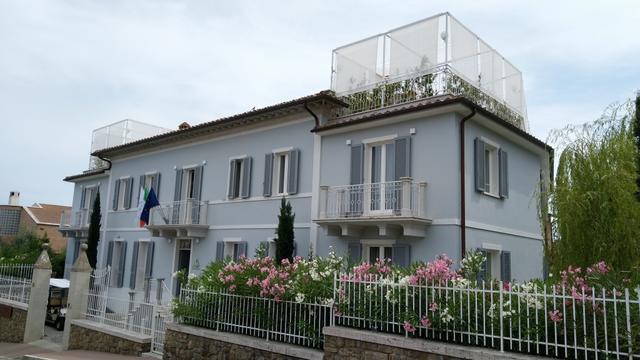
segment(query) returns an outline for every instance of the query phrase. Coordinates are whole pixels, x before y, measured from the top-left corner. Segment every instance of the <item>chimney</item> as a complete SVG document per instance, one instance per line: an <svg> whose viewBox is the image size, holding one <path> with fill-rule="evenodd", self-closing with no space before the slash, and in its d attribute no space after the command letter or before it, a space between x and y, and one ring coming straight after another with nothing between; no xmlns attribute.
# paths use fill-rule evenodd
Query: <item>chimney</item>
<svg viewBox="0 0 640 360"><path fill-rule="evenodd" d="M178 126L179 131L180 130L185 130L190 128L192 126L186 122L184 122L182 123Z"/></svg>
<svg viewBox="0 0 640 360"><path fill-rule="evenodd" d="M8 204L11 205L19 205L20 193L17 191L10 191L10 194Z"/></svg>

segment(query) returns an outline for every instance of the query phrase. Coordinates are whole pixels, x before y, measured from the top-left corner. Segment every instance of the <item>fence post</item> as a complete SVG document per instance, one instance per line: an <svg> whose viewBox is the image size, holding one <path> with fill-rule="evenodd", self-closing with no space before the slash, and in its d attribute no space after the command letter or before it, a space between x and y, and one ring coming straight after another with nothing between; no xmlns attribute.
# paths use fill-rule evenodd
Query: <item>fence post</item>
<svg viewBox="0 0 640 360"><path fill-rule="evenodd" d="M82 319L87 312L88 300L88 295L87 293L89 289L91 268L86 254L87 244L83 243L80 247L80 253L76 261L71 269L70 284L68 295L68 300L63 337L63 349L67 350L69 346L71 321L77 319Z"/></svg>
<svg viewBox="0 0 640 360"><path fill-rule="evenodd" d="M504 331L503 310L503 283L504 282L500 281L498 287L499 285L499 304L500 310L499 308L500 334L500 352L504 352Z"/></svg>
<svg viewBox="0 0 640 360"><path fill-rule="evenodd" d="M51 263L47 251L49 245L45 243L42 247L42 251L34 265L33 270L27 316L25 327L24 342L27 343L44 338L44 325L46 316L49 288L49 282L52 270Z"/></svg>
<svg viewBox="0 0 640 360"><path fill-rule="evenodd" d="M162 295L163 290L163 286L164 278L159 278L155 280L157 281L156 295L156 302L158 305L162 304L162 300L163 294Z"/></svg>

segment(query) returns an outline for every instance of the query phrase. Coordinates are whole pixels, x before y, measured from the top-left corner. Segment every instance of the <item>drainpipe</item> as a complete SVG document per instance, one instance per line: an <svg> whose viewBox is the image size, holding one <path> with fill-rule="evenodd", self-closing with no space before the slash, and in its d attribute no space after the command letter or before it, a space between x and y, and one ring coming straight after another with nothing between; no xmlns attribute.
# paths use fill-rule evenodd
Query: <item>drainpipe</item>
<svg viewBox="0 0 640 360"><path fill-rule="evenodd" d="M103 215L103 219L101 219L102 233L102 237L100 243L100 249L97 249L99 254L104 255L106 247L107 229L107 224L109 208L109 200L111 197L111 173L109 173L108 181L107 186L107 193L103 203L102 197L101 200L101 204L104 203L105 205L105 210ZM108 163L108 166L106 170L111 170L112 166L112 162L108 159L101 156L96 156L100 159ZM101 261L102 266L105 267L107 266ZM96 260L96 268L98 265L97 258ZM104 256L101 260L106 261Z"/></svg>
<svg viewBox="0 0 640 360"><path fill-rule="evenodd" d="M108 168L107 166L106 170L110 170L112 166L112 164L111 160L110 160L99 155L97 157L101 160L102 160L108 163Z"/></svg>
<svg viewBox="0 0 640 360"><path fill-rule="evenodd" d="M476 113L476 108L472 106L471 113L461 119L460 124L459 133L460 169L460 222L461 228L460 237L461 255L461 259L464 258L466 251L466 194L465 190L466 188L465 181L466 177L465 172L465 125L466 121L472 118Z"/></svg>
<svg viewBox="0 0 640 360"><path fill-rule="evenodd" d="M315 122L315 126L316 128L319 127L320 124L318 116L309 108L307 103L304 103L303 106L307 112L313 116Z"/></svg>

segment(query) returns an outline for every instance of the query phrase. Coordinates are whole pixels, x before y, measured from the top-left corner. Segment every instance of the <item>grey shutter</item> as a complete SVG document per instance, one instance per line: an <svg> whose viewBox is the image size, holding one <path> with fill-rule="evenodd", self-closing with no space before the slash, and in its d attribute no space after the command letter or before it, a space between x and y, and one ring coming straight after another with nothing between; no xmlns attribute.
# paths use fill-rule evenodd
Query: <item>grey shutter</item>
<svg viewBox="0 0 640 360"><path fill-rule="evenodd" d="M252 159L250 156L242 160L242 176L240 196L242 198L250 198L251 181Z"/></svg>
<svg viewBox="0 0 640 360"><path fill-rule="evenodd" d="M474 142L474 160L475 182L475 187L477 191L482 192L486 191L485 186L485 174L484 170L485 166L484 156L485 150L485 144L480 138L476 138Z"/></svg>
<svg viewBox="0 0 640 360"><path fill-rule="evenodd" d="M238 162L235 160L231 160L229 164L229 177L228 194L228 199L232 199L235 198L234 193L235 195L236 173L236 167L238 166Z"/></svg>
<svg viewBox="0 0 640 360"><path fill-rule="evenodd" d="M396 148L395 143L391 143L384 145L386 149L386 159L394 159L394 161L386 161L385 178L386 181L391 181L398 180L396 177L396 162L397 164L396 155Z"/></svg>
<svg viewBox="0 0 640 360"><path fill-rule="evenodd" d="M504 198L508 198L509 194L508 169L508 153L500 148L498 155L499 155L499 193L500 197Z"/></svg>
<svg viewBox="0 0 640 360"><path fill-rule="evenodd" d="M395 146L395 174L394 180L399 180L403 177L411 177L411 137L406 137L400 137L394 140ZM387 178L387 181L391 181L392 178ZM387 156L388 160L391 157Z"/></svg>
<svg viewBox="0 0 640 360"><path fill-rule="evenodd" d="M297 194L298 192L299 165L300 161L300 153L299 149L294 149L288 152L289 162L288 177L289 175L288 181L287 194Z"/></svg>
<svg viewBox="0 0 640 360"><path fill-rule="evenodd" d="M153 188L157 199L160 199L160 183L161 175L162 174L158 173L154 175L152 182L152 188Z"/></svg>
<svg viewBox="0 0 640 360"><path fill-rule="evenodd" d="M174 201L180 201L181 199L182 194L181 193L182 187L183 169L177 169L176 172L175 182Z"/></svg>
<svg viewBox="0 0 640 360"><path fill-rule="evenodd" d="M216 248L215 261L220 262L224 260L224 242L220 241L216 242Z"/></svg>
<svg viewBox="0 0 640 360"><path fill-rule="evenodd" d="M113 251L114 243L113 241L110 241L108 244L107 260L106 263L108 266L113 267L112 264Z"/></svg>
<svg viewBox="0 0 640 360"><path fill-rule="evenodd" d="M125 268L126 262L127 242L121 242L122 246L122 252L121 256L119 260L119 276L118 280L117 287L122 288L123 286Z"/></svg>
<svg viewBox="0 0 640 360"><path fill-rule="evenodd" d="M356 263L360 262L362 253L362 247L360 243L356 242L352 242L348 244L348 251L349 261Z"/></svg>
<svg viewBox="0 0 640 360"><path fill-rule="evenodd" d="M293 248L292 255L293 257L297 256L297 242L294 241L293 244Z"/></svg>
<svg viewBox="0 0 640 360"><path fill-rule="evenodd" d="M265 156L265 169L263 187L263 194L266 198L272 195L272 193L273 161L274 157L273 153L267 153Z"/></svg>
<svg viewBox="0 0 640 360"><path fill-rule="evenodd" d="M410 245L406 244L397 244L392 246L392 264L400 266L405 267L410 265L411 258L410 249Z"/></svg>
<svg viewBox="0 0 640 360"><path fill-rule="evenodd" d="M142 193L144 185L145 177L145 175L141 175L139 178L139 183L138 192L137 201L138 207L140 204L140 196Z"/></svg>
<svg viewBox="0 0 640 360"><path fill-rule="evenodd" d="M238 253L235 259L233 260L236 260L240 258L241 256L245 256L246 258L247 248L248 246L246 241L244 241L239 243L238 244Z"/></svg>
<svg viewBox="0 0 640 360"><path fill-rule="evenodd" d="M120 181L119 179L115 181L115 187L113 195L112 204L112 210L118 210L118 202L120 186L121 179Z"/></svg>
<svg viewBox="0 0 640 360"><path fill-rule="evenodd" d="M87 189L85 188L83 188L81 192L80 208L82 209L85 208L86 192Z"/></svg>
<svg viewBox="0 0 640 360"><path fill-rule="evenodd" d="M362 184L363 182L364 144L359 144L357 145L352 145L351 148L350 176L350 184L353 185Z"/></svg>
<svg viewBox="0 0 640 360"><path fill-rule="evenodd" d="M193 198L197 200L201 200L202 185L203 175L203 166L199 166L194 169L193 195Z"/></svg>
<svg viewBox="0 0 640 360"><path fill-rule="evenodd" d="M152 241L148 243L146 262L145 269L145 277L152 277L153 271L153 267L155 251L155 242Z"/></svg>
<svg viewBox="0 0 640 360"><path fill-rule="evenodd" d="M501 254L501 280L504 281L511 281L511 256L510 252L506 251L502 251Z"/></svg>
<svg viewBox="0 0 640 360"><path fill-rule="evenodd" d="M128 177L130 178L125 179L125 192L124 207L125 209L129 209L131 208L131 204L133 191L133 177Z"/></svg>
<svg viewBox="0 0 640 360"><path fill-rule="evenodd" d="M136 284L135 284L137 268L137 265L139 249L140 242L136 241L134 244L134 248L133 249L131 266L130 273L130 280L129 285L130 289L134 290Z"/></svg>

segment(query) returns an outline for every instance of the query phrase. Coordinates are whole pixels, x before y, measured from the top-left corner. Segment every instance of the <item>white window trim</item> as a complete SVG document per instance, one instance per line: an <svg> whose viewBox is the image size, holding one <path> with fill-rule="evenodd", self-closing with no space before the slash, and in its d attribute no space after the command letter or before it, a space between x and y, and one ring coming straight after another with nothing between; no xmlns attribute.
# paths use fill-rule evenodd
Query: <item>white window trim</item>
<svg viewBox="0 0 640 360"><path fill-rule="evenodd" d="M288 147L279 148L275 149L272 149L272 152L274 155L280 153L287 153L295 149L291 146Z"/></svg>
<svg viewBox="0 0 640 360"><path fill-rule="evenodd" d="M499 199L501 199L499 195L500 179L499 161L499 156L498 154L502 147L496 142L483 136L479 136L480 140L491 147L491 152L495 152L495 156L491 156L492 162L488 165L492 167L489 170L490 175L493 176L490 180L490 191L483 191L482 194ZM487 166L486 162L484 166Z"/></svg>
<svg viewBox="0 0 640 360"><path fill-rule="evenodd" d="M145 172L144 175L146 176L150 176L158 174L159 172L158 170L154 170L154 171Z"/></svg>
<svg viewBox="0 0 640 360"><path fill-rule="evenodd" d="M368 239L360 241L362 248L361 259L365 260L369 262L370 248L375 247L381 248L386 247L393 247L397 242L396 240L380 239Z"/></svg>
<svg viewBox="0 0 640 360"><path fill-rule="evenodd" d="M111 256L111 260L110 283L113 284L117 284L118 278L120 276L120 272L124 273L126 266L126 261L122 263L124 268L120 269L118 265L119 273L113 270L117 267L113 265L119 264L121 262L114 260L122 256L122 248L126 242L122 237L117 237L112 240L114 244L113 243L113 248ZM119 252L116 258L116 244L119 248L118 250ZM117 273L118 277L115 277ZM123 286L124 289L124 283Z"/></svg>
<svg viewBox="0 0 640 360"><path fill-rule="evenodd" d="M382 143L389 142L396 139L398 136L398 134L390 134L392 135L387 135L373 138L363 139L361 143L366 144Z"/></svg>
<svg viewBox="0 0 640 360"><path fill-rule="evenodd" d="M200 166L200 164L191 164L189 165L185 165L180 168L183 170L189 170L194 169Z"/></svg>
<svg viewBox="0 0 640 360"><path fill-rule="evenodd" d="M294 148L288 148L286 149L278 149L283 151L278 151L274 150L274 160L272 166L272 197L283 196L288 195L288 183L290 163L290 159L289 152ZM285 167L282 182L283 180L283 192L279 192L280 172L280 163L279 159L282 155L286 158L284 163Z"/></svg>
<svg viewBox="0 0 640 360"><path fill-rule="evenodd" d="M118 196L116 211L121 211L128 210L124 207L127 194L126 193L127 188L126 187L127 180L132 177L126 177L118 179L119 183L117 198Z"/></svg>
<svg viewBox="0 0 640 360"><path fill-rule="evenodd" d="M232 238L223 238L224 247L223 252L223 257L224 259L229 258L234 259L236 258L235 253L236 245L241 243L242 242L242 238L236 237Z"/></svg>

